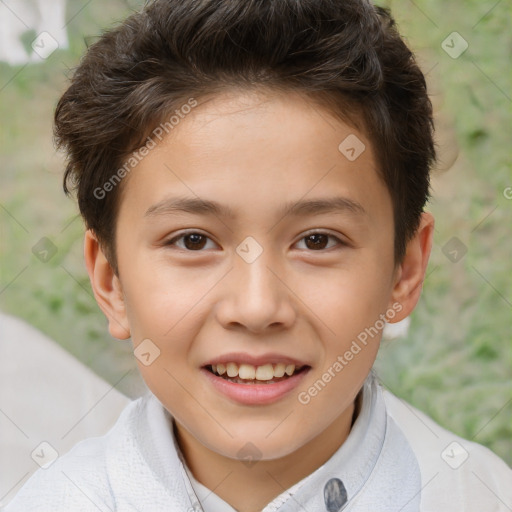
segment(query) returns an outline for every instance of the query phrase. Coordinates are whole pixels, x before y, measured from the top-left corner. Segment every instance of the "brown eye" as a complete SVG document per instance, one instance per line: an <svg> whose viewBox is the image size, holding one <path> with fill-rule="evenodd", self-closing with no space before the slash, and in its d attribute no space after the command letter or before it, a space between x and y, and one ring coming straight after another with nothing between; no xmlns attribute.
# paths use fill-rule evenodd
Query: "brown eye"
<svg viewBox="0 0 512 512"><path fill-rule="evenodd" d="M193 233L184 236L185 243L185 247L190 250L201 249L203 248L206 242L206 238L204 235Z"/></svg>
<svg viewBox="0 0 512 512"><path fill-rule="evenodd" d="M302 238L299 242L305 241L306 248L312 251L321 251L332 247L337 244L332 245L329 247L327 246L329 238L338 242L337 246L338 245L345 245L340 239L328 233L319 232L317 233L312 233Z"/></svg>
<svg viewBox="0 0 512 512"><path fill-rule="evenodd" d="M328 240L328 236L324 234L315 234L305 237L306 242L306 246L310 249L324 249L327 244Z"/></svg>
<svg viewBox="0 0 512 512"><path fill-rule="evenodd" d="M187 232L189 233L184 233L172 239L168 242L166 242L165 246L176 246L179 248L189 251L195 251L199 252L204 248L206 244L209 239L206 235L196 232ZM175 242L183 240L183 244L179 245Z"/></svg>

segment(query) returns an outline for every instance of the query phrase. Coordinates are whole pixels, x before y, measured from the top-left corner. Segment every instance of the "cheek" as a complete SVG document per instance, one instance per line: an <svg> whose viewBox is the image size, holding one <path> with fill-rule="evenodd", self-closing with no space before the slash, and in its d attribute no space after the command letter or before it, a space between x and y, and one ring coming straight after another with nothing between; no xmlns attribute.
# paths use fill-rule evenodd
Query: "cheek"
<svg viewBox="0 0 512 512"><path fill-rule="evenodd" d="M133 339L135 344L146 338L163 340L176 338L184 340L193 338L201 323L201 318L210 299L222 296L224 269L177 266L172 266L166 261L152 261L148 258L138 262L136 257L125 263L126 274L123 279L128 317ZM376 257L377 251L362 250L351 261L336 268L301 267L291 270L284 278L294 292L287 300L294 301L294 293L303 305L297 305L310 320L323 324L327 336L335 335L334 349L339 349L362 330L374 324L386 307L390 292L386 276L389 258ZM165 350L179 350L182 344L173 344Z"/></svg>
<svg viewBox="0 0 512 512"><path fill-rule="evenodd" d="M159 355L151 364L146 365L138 358L137 364L140 372L146 383L165 404L169 396L181 403L178 397L182 395L181 385L190 384L190 356L194 347L194 342L204 324L207 304L207 293L219 280L211 271L173 267L166 263L144 261L138 264L134 258L131 263L133 277L125 286L126 306L133 346L135 353L145 351L145 346ZM186 409L193 404L188 402L177 407ZM170 411L176 412L173 404L168 404ZM160 397L159 390L164 390Z"/></svg>
<svg viewBox="0 0 512 512"><path fill-rule="evenodd" d="M322 321L327 329L342 343L355 336L363 329L373 324L386 309L389 298L390 291L388 275L384 264L382 269L374 263L370 264L368 256L362 254L358 262L350 267L332 270L322 275L311 275L309 279L310 286L304 284L307 280L301 279L296 282L301 283L296 289L297 293L307 305Z"/></svg>
<svg viewBox="0 0 512 512"><path fill-rule="evenodd" d="M194 323L191 319L194 315L194 309L208 290L213 284L211 273L179 267L172 267L170 263L146 260L138 262L134 259L127 268L130 277L124 285L128 317L133 334L139 337L149 337L154 336L158 338L172 337L174 332Z"/></svg>

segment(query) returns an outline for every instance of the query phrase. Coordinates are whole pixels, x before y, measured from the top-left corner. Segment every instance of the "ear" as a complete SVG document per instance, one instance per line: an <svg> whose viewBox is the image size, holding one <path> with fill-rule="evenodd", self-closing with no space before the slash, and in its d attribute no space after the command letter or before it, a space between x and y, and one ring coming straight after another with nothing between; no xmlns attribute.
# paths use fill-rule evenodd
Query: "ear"
<svg viewBox="0 0 512 512"><path fill-rule="evenodd" d="M109 325L109 332L114 338L121 339L126 339L130 337L130 332L123 293L120 281L104 254L97 239L91 230L87 230L85 235L84 244L84 253L85 261L95 298L99 306L107 318Z"/></svg>
<svg viewBox="0 0 512 512"><path fill-rule="evenodd" d="M428 212L423 212L421 218L420 224L413 238L408 242L405 255L402 262L395 271L395 275L391 299L389 304L390 308L395 302L401 304L402 308L392 319L388 320L389 323L394 323L402 320L410 314L416 306L420 296L431 251L434 229L434 217Z"/></svg>

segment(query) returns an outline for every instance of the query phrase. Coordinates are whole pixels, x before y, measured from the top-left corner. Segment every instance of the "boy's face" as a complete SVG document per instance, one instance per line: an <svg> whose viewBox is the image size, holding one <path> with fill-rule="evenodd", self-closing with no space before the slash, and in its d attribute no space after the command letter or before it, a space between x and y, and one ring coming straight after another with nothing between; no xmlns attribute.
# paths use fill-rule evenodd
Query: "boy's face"
<svg viewBox="0 0 512 512"><path fill-rule="evenodd" d="M147 385L176 419L179 433L219 454L238 459L252 449L256 457L271 459L290 454L321 435L336 435L349 428L354 400L376 357L385 313L392 311L393 322L403 318L414 307L403 298L402 267L394 268L394 233L392 203L388 191L377 174L375 156L368 138L295 94L267 96L237 92L223 95L193 109L133 170L124 184L117 224L117 247L119 279L113 275L111 293L102 305L110 320L111 333L121 339L129 329L135 349L147 354L137 363ZM295 376L281 378L279 383L258 384L230 383L205 368L211 361L227 363L288 364L294 362L306 368ZM210 201L232 211L233 218L206 208L195 213L172 208L177 198ZM284 209L294 203L331 200L338 197L338 209L314 211L312 204L293 213ZM362 146L355 146L355 135L367 148L355 159ZM341 152L338 145L350 136Z"/></svg>

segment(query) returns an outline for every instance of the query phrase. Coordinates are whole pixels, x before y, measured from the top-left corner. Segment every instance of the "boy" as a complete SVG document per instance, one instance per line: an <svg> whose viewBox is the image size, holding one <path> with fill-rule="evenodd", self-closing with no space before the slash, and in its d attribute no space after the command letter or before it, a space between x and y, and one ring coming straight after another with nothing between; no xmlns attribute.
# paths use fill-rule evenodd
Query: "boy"
<svg viewBox="0 0 512 512"><path fill-rule="evenodd" d="M57 141L69 154L65 183L76 185L79 206L86 223L85 260L96 300L108 319L112 337L132 340L139 368L150 392L129 404L107 436L86 440L28 481L6 510L233 511L503 511L512 509L511 469L488 449L458 437L381 388L371 370L385 322L397 322L410 314L419 298L432 243L434 218L422 210L429 196L429 170L435 158L431 107L422 73L395 28L390 13L363 0L155 0L102 38L89 49L57 107L55 118Z"/></svg>

